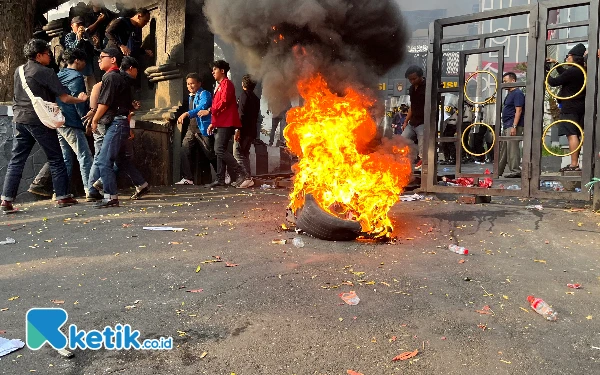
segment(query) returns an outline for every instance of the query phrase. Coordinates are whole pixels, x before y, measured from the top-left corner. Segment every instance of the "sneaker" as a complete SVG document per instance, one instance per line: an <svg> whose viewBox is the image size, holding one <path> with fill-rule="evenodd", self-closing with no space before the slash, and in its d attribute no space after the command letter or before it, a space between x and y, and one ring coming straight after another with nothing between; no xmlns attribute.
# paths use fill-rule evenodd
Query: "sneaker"
<svg viewBox="0 0 600 375"><path fill-rule="evenodd" d="M247 178L236 188L248 188L253 186L254 184L254 182L252 178Z"/></svg>
<svg viewBox="0 0 600 375"><path fill-rule="evenodd" d="M33 185L32 183L27 191L33 194L45 197L52 197L53 193L54 192L46 190L43 186L37 185Z"/></svg>
<svg viewBox="0 0 600 375"><path fill-rule="evenodd" d="M225 181L223 182L227 185L231 184L232 180L230 175L226 171L225 177Z"/></svg>
<svg viewBox="0 0 600 375"><path fill-rule="evenodd" d="M193 181L185 178L181 178L183 179L175 183L175 185L194 185Z"/></svg>
<svg viewBox="0 0 600 375"><path fill-rule="evenodd" d="M96 202L102 200L103 200L103 195L97 192L95 193L91 192L93 193L88 193L86 196L86 202Z"/></svg>
<svg viewBox="0 0 600 375"><path fill-rule="evenodd" d="M416 170L420 171L422 168L422 160L419 160L415 166L415 170Z"/></svg>
<svg viewBox="0 0 600 375"><path fill-rule="evenodd" d="M130 198L130 199L135 200L137 200L148 194L150 192L149 187L150 186L147 186L145 187L139 191L136 191Z"/></svg>
<svg viewBox="0 0 600 375"><path fill-rule="evenodd" d="M68 207L79 203L78 202L75 198L70 197L62 199L58 200L57 201L57 206L61 208Z"/></svg>
<svg viewBox="0 0 600 375"><path fill-rule="evenodd" d="M207 188L221 187L225 187L228 185L224 183L226 182L222 182L220 181L216 180L211 183L204 186Z"/></svg>
<svg viewBox="0 0 600 375"><path fill-rule="evenodd" d="M100 209L102 208L119 207L119 200L117 199L112 199L107 201L101 200L103 201L97 202L94 206L94 208Z"/></svg>
<svg viewBox="0 0 600 375"><path fill-rule="evenodd" d="M1 204L0 205L2 211L5 212L10 212L14 211L14 209L11 201L2 200Z"/></svg>
<svg viewBox="0 0 600 375"><path fill-rule="evenodd" d="M103 183L99 180L97 180L97 181L93 183L93 187L99 191L103 191Z"/></svg>

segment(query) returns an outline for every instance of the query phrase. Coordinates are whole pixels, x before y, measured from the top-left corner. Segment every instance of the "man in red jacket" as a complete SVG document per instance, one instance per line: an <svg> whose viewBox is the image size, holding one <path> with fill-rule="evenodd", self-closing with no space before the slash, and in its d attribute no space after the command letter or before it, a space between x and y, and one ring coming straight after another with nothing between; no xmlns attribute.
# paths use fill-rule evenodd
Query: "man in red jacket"
<svg viewBox="0 0 600 375"><path fill-rule="evenodd" d="M237 128L241 128L241 122L238 114L238 110L234 84L227 78L227 74L230 69L229 64L223 60L219 60L212 63L212 72L213 76L218 83L218 87L215 93L211 108L208 110L198 112L198 116L203 117L210 113L212 117L212 121L208 129L208 134L215 134L215 153L217 157L217 179L207 187L226 186L225 181L225 167L230 174L238 177L231 185L238 186L244 182L246 176L240 169L234 157L228 150L229 143Z"/></svg>

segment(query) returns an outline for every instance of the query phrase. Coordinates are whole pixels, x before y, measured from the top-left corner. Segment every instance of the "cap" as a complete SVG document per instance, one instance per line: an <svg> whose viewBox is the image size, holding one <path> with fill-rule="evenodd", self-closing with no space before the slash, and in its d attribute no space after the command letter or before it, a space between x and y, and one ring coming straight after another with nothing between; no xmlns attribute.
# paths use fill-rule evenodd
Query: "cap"
<svg viewBox="0 0 600 375"><path fill-rule="evenodd" d="M580 43L576 45L567 53L570 55L579 56L583 57L586 51L586 47L581 43Z"/></svg>
<svg viewBox="0 0 600 375"><path fill-rule="evenodd" d="M83 17L77 16L75 17L73 17L71 21L71 24L84 24L84 20Z"/></svg>

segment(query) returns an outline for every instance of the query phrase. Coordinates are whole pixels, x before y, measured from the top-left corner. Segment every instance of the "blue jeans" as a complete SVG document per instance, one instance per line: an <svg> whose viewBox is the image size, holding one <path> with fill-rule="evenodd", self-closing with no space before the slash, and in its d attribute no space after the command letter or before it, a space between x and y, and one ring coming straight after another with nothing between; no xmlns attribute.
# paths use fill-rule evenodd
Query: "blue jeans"
<svg viewBox="0 0 600 375"><path fill-rule="evenodd" d="M130 139L130 129L128 120L124 117L117 117L107 129L102 144L98 157L98 161L97 165L102 179L105 198L114 199L118 199L117 192L117 184L116 175L113 166L116 165L119 170L129 176L136 187L146 185L145 179L132 163L133 153L133 145Z"/></svg>
<svg viewBox="0 0 600 375"><path fill-rule="evenodd" d="M24 167L28 157L33 147L37 141L47 157L51 171L53 184L57 201L71 196L68 193L68 177L61 148L58 139L56 130L51 129L43 125L29 125L16 123L11 160L8 165L1 199L9 201L13 201L17 194Z"/></svg>
<svg viewBox="0 0 600 375"><path fill-rule="evenodd" d="M88 186L89 192L94 193L98 193L97 189L93 187L93 183L94 183L100 179L100 172L98 167L98 163L100 152L103 142L106 131L106 127L100 123L98 126L98 132L93 134L94 142L94 147L95 151L92 165L90 169L89 175L89 179L86 185Z"/></svg>
<svg viewBox="0 0 600 375"><path fill-rule="evenodd" d="M69 180L71 179L73 163L73 152L75 152L80 167L80 171L83 182L85 192L88 193L88 186L90 170L92 165L93 159L91 152L88 145L84 130L82 129L70 127L63 127L58 129L57 128L59 142L62 149L63 156L65 163Z"/></svg>

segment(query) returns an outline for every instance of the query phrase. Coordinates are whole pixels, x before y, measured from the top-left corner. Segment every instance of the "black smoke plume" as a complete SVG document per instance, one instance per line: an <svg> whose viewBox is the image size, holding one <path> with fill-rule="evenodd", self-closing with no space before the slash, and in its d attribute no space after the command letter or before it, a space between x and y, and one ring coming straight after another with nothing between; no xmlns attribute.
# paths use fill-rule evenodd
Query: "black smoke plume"
<svg viewBox="0 0 600 375"><path fill-rule="evenodd" d="M296 83L303 78L319 72L323 75L332 89L341 93L348 85L360 90L373 89L377 83L377 78L399 63L405 54L407 36L399 7L394 0L206 0L204 10L212 31L234 47L240 59L244 61L249 71L262 81L263 93L269 101L271 109L276 113L288 106L290 99L297 96Z"/></svg>

